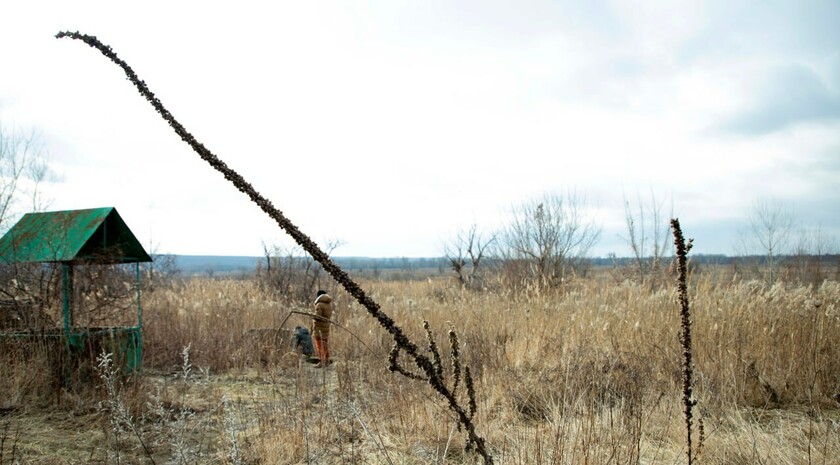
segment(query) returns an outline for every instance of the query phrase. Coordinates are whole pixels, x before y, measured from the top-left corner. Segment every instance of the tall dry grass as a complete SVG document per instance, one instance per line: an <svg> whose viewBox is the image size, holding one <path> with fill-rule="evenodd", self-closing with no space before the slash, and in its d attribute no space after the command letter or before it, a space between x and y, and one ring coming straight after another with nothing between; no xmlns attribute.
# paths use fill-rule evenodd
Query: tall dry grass
<svg viewBox="0 0 840 465"><path fill-rule="evenodd" d="M276 346L266 347L267 340L248 340L248 330L278 328L291 310L310 310L285 302L279 301L273 296L262 292L258 283L252 280L229 280L191 279L158 289L144 297L144 361L145 365L166 369L180 366L182 349L191 344L193 363L216 372L233 368L242 368L276 354ZM301 318L295 317L288 320L287 326L302 322Z"/></svg>
<svg viewBox="0 0 840 465"><path fill-rule="evenodd" d="M358 304L339 291L331 346L338 363L328 370L316 371L288 356L284 340L254 343L248 330L306 323L299 314L286 318L291 310L308 311L308 306L270 300L253 281L192 279L168 288L160 287L144 296L144 374L149 380L125 391L133 418L158 418L137 431L168 431L159 422L176 421L146 412L152 396L175 412L190 412L201 427L185 437L199 451L193 463L252 461L269 463L473 463L477 459L462 449L465 439L447 407L426 384L388 373L388 355L394 342ZM413 340L425 340L424 319L437 339L447 378L453 377L445 335L454 326L461 344L461 363L470 366L477 393L476 423L498 463L678 463L685 458L685 435L681 401L680 317L677 291L669 288L653 292L644 286L593 279L569 283L561 292L468 292L441 280L365 283L366 288ZM704 423L705 444L696 459L701 463L837 463L840 456L840 352L840 284L832 281L809 287L722 280L717 274L693 275L688 286L692 308L696 413ZM26 410L54 402L57 388L41 358L5 350L0 381L4 409ZM190 364L200 380L190 385L164 381L183 371L183 352L189 346ZM167 448L165 440L145 438L150 447Z"/></svg>
<svg viewBox="0 0 840 465"><path fill-rule="evenodd" d="M677 292L669 288L655 292L628 282L616 286L595 280L571 283L561 292L508 293L464 291L445 282L431 280L419 282L369 282L366 287L413 340L424 340L423 320L440 339L452 325L460 337L463 364L470 365L478 393L477 423L499 463L672 463L685 454L681 412L681 347L678 341L680 318ZM331 345L340 362L322 379L306 377L297 364L283 364L281 358L260 361L248 353L247 329L279 324L295 306L264 299L253 282L195 279L171 290L157 291L146 298L146 367L177 370L181 349L190 343L193 364L217 373L257 366L275 383L295 379L297 388L263 414L289 418L288 423L264 422L252 433L253 455L274 463L298 463L317 456L321 463L363 462L373 455L381 463L466 463L473 459L462 450L463 440L446 408L424 384L387 373L387 359L393 340L347 295L338 292L335 319L344 329L336 329ZM840 391L840 283L828 281L817 287L766 286L757 282L721 282L715 275L693 276L689 289L692 305L696 397L707 440L697 459L705 463L807 463L791 457L811 457L811 463L831 463L840 453L837 409ZM446 344L438 344L446 360ZM769 449L786 451L777 457ZM295 315L286 324L295 325Z"/></svg>
<svg viewBox="0 0 840 465"><path fill-rule="evenodd" d="M629 285L611 289L585 283L565 285L562 293L472 294L427 285L370 285L389 303L384 314L376 302L274 206L184 129L123 60L93 36L63 31L56 36L85 41L121 67L138 90L186 143L281 226L365 307L351 304L347 294L336 296L344 303L342 322L350 333L338 332L332 344L345 356L332 375L322 370L319 390L316 376L302 377L300 366L271 365L278 361L259 355L274 383L289 376L307 380L306 389L293 389L294 396L272 404L269 415L287 416L289 423L258 422L254 433L245 422L225 421L225 428L233 448L225 457L238 464L244 453L235 430L242 428L255 460L277 463L367 462L368 453L387 463L470 461L476 458L459 454L451 439L465 429L486 463L493 461L484 451L485 436L502 463L638 463L679 457L679 441L673 441L674 402L681 376L674 292L649 293ZM824 422L823 410L833 406L838 390L837 349L829 342L837 332L836 289L776 289L752 291L734 285L710 288L702 309L694 298L697 397L714 427L728 431L724 413L739 412L746 407L806 407L810 416L806 458L835 456L833 423L825 429L825 448L813 449L814 434ZM247 344L250 326L276 321L286 308L261 308L264 297L235 282L213 282L220 290L191 281L180 292L156 293L148 325L147 354L151 365L172 366L174 347L193 346L197 365L204 361L214 372L254 364L254 344ZM413 341L425 339L420 321L428 321L431 333L442 334L451 327L462 337L464 365L468 365L482 395L476 423L464 413L463 404L437 378L432 362ZM382 374L392 340L427 376L429 383L449 404L429 395L428 386ZM740 451L726 460L756 459ZM763 300L772 309L754 308L754 302ZM223 401L225 413L233 404ZM476 436L475 423L484 430ZM802 447L791 445L797 455Z"/></svg>

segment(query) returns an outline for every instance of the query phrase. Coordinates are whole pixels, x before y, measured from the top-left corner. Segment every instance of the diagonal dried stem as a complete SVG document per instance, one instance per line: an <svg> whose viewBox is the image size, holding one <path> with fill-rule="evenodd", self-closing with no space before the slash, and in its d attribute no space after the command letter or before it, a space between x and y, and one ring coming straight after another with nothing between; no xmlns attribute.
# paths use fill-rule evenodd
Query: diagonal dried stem
<svg viewBox="0 0 840 465"><path fill-rule="evenodd" d="M476 433L472 417L451 392L436 375L437 370L433 362L421 353L417 345L410 341L401 328L394 323L393 319L381 310L379 305L363 291L361 287L354 281L322 250L267 199L260 194L240 175L228 166L201 143L178 122L124 60L120 59L112 49L93 36L76 32L63 31L56 34L55 38L68 38L79 40L96 49L110 60L121 68L140 93L153 107L183 141L190 145L197 154L219 172L241 192L245 194L269 216L327 271L355 299L374 317L383 328L391 334L400 350L409 355L427 376L427 382L447 401L449 406L456 414L460 423L468 433L470 442L486 463L493 463L492 457L487 450L483 438Z"/></svg>

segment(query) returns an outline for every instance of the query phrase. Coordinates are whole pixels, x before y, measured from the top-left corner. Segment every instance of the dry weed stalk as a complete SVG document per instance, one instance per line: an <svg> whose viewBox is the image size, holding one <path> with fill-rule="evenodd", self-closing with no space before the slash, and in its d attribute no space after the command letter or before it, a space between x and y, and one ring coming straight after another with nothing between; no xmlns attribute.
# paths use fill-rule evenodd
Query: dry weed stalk
<svg viewBox="0 0 840 465"><path fill-rule="evenodd" d="M230 399L225 395L223 395L221 401L223 413L223 424L226 442L229 449L226 454L227 462L236 465L243 465L241 445L239 444L238 433L239 427L236 421Z"/></svg>
<svg viewBox="0 0 840 465"><path fill-rule="evenodd" d="M687 261L687 254L693 246L692 239L685 241L678 219L672 219L671 223L676 251L678 274L677 281L681 320L681 331L679 337L683 355L682 366L683 401L686 430L687 452L687 463L691 465L694 459L692 439L693 409L697 402L693 394L693 373L691 327L691 319L687 286L687 276L688 272ZM700 427L701 434L697 453L702 446L703 438L702 421Z"/></svg>
<svg viewBox="0 0 840 465"><path fill-rule="evenodd" d="M428 351L432 354L433 360L432 365L433 371L424 370L425 374L418 374L407 369L400 365L399 358L401 347L395 343L389 355L390 371L399 373L411 379L426 381L438 391L444 390L448 392L455 398L463 370L464 383L467 389L468 410L467 417L471 421L477 409L474 386L469 367L461 368L459 343L454 328L450 327L449 334L453 372L452 388L447 388L441 355L431 330L429 322L424 320L423 325L427 335ZM466 443L465 449L470 450L478 445L471 434ZM458 422L459 431L462 426L462 422ZM451 402L449 408L455 409ZM457 408L462 407L456 403Z"/></svg>
<svg viewBox="0 0 840 465"><path fill-rule="evenodd" d="M425 379L448 403L450 409L454 411L461 426L468 432L468 442L483 459L485 463L492 463L492 457L486 448L484 439L477 434L472 418L472 407L468 406L470 412L459 403L454 394L441 382L434 362L420 352L418 346L411 341L393 319L381 310L379 305L354 281L313 241L295 225L267 199L260 194L240 175L228 166L201 143L178 122L124 60L120 59L112 49L93 36L75 32L63 31L56 34L56 38L68 38L79 40L96 49L121 68L140 93L153 107L183 141L190 145L199 156L218 171L240 191L246 195L268 215L328 272L352 296L363 306L394 339L396 347L410 356L425 375Z"/></svg>
<svg viewBox="0 0 840 465"><path fill-rule="evenodd" d="M11 424L10 420L5 420L3 424L2 431L0 434L0 464L7 463L11 464L18 463L22 463L21 456L19 455L18 446L21 436L21 431L19 427L15 429L13 437L10 436L10 430ZM6 442L11 439L11 449L9 454L7 457L9 462L4 462L5 458L4 458L6 447Z"/></svg>
<svg viewBox="0 0 840 465"><path fill-rule="evenodd" d="M121 461L123 434L129 431L136 437L149 461L154 465L155 461L151 452L147 446L126 404L125 397L119 378L120 374L118 369L113 366L113 353L103 353L97 356L97 364L96 368L106 390L106 399L99 403L99 410L106 414L109 422L110 429L106 428L106 437L110 434L113 439L113 449L106 451L109 458L114 459L118 465Z"/></svg>

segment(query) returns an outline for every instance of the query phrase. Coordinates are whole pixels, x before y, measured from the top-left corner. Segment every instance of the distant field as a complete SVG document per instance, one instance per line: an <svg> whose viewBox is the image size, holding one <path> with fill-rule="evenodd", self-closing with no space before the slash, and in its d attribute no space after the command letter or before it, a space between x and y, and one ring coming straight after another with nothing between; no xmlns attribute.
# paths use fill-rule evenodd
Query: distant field
<svg viewBox="0 0 840 465"><path fill-rule="evenodd" d="M172 255L174 267L187 276L213 275L218 276L252 274L260 264L264 262L265 257L243 256L213 256L191 255ZM375 274L422 270L428 273L442 273L447 270L445 261L441 258L405 258L401 257L387 258L347 257L335 257L336 262L348 271L358 274Z"/></svg>
<svg viewBox="0 0 840 465"><path fill-rule="evenodd" d="M403 272L412 272L416 274L437 275L450 275L448 261L443 257L427 257L417 258L395 257L338 257L333 258L344 270L364 276L387 272L393 274ZM258 265L264 262L265 257L247 256L172 255L174 266L187 276L214 274L218 276L247 274L254 271ZM718 267L731 267L734 260L760 263L763 257L731 257L723 255L699 255L691 258L694 263L701 266ZM626 266L633 260L625 257L611 258L592 258L593 268L600 270L607 270L615 266ZM840 263L840 255L825 255L821 259L825 267L837 267Z"/></svg>

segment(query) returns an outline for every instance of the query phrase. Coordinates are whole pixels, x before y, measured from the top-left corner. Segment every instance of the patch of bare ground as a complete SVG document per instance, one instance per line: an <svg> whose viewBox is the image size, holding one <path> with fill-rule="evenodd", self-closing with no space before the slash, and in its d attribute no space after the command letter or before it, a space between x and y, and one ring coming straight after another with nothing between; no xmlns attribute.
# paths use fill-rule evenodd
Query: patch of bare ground
<svg viewBox="0 0 840 465"><path fill-rule="evenodd" d="M0 427L6 427L3 464L214 463L397 463L404 464L449 463L475 463L458 445L456 428L444 408L412 386L394 382L386 392L350 397L340 394L340 373L334 368L319 370L303 365L297 370L238 370L234 373L195 377L186 389L172 376L146 374L144 383L167 399L168 418L155 418L148 414L134 419L152 454L147 454L136 438L124 434L117 462L106 413L95 410L6 411L0 421ZM570 406L548 405L539 419L519 405L514 412L491 409L484 419L500 463L680 463L683 459L680 409L676 395L670 399L650 399L637 415L622 401L608 408L589 398L576 399ZM744 464L839 463L840 415L837 410L817 412L800 409L773 410L735 407L722 416L705 418L706 438L700 457L703 463ZM492 400L516 404L523 399Z"/></svg>

